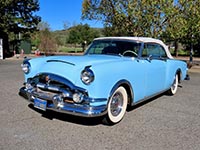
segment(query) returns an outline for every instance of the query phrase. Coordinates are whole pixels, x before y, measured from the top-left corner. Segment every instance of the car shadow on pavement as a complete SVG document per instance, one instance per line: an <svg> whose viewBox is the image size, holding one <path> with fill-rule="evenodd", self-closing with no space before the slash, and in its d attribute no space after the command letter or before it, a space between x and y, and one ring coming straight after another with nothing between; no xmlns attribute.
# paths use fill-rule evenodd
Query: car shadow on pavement
<svg viewBox="0 0 200 150"><path fill-rule="evenodd" d="M45 118L50 120L57 119L65 122L69 122L73 123L78 124L89 126L95 126L101 124L102 124L102 117L91 117L91 118L75 116L67 114L54 111L51 110L43 111L34 107L33 104L29 104L28 107L37 112L41 114L41 116Z"/></svg>
<svg viewBox="0 0 200 150"><path fill-rule="evenodd" d="M165 93L162 93L156 96L146 100L139 102L136 104L132 106L130 106L127 108L127 112L129 112L140 107L144 106L144 105L152 102L156 100L159 100L160 97L165 96L170 96L167 92L163 92Z"/></svg>

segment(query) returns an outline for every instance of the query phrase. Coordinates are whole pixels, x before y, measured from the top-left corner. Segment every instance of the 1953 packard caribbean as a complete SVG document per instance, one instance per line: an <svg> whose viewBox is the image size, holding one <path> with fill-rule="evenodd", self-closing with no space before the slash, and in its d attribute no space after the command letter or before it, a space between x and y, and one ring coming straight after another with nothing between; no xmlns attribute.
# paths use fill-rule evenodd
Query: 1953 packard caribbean
<svg viewBox="0 0 200 150"><path fill-rule="evenodd" d="M124 116L128 105L132 106L140 102L166 91L173 95L177 92L178 84L187 77L187 64L183 61L173 59L166 45L161 41L157 39L140 37L106 37L102 38L97 38L96 37L83 56L54 56L24 60L22 66L25 76L25 81L24 86L20 89L19 94L29 101L37 108L45 111L48 109L75 115L89 117L104 116L103 122L113 124L118 123Z"/></svg>

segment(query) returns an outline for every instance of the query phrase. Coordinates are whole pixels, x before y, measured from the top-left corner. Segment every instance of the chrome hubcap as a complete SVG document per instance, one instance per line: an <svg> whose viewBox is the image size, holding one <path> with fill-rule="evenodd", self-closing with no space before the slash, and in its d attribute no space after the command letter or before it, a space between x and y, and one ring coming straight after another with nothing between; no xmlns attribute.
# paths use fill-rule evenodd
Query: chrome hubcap
<svg viewBox="0 0 200 150"><path fill-rule="evenodd" d="M117 92L117 94L116 92L112 98L111 103L111 107L110 105L111 109L111 113L114 117L115 116L119 115L122 109L123 103L123 95L121 93Z"/></svg>

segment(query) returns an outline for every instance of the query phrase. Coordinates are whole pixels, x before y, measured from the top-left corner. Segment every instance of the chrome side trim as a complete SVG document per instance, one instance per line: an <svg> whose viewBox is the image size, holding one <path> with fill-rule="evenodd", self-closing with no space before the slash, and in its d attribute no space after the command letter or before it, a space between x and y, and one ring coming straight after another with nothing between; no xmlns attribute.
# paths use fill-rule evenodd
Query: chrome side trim
<svg viewBox="0 0 200 150"><path fill-rule="evenodd" d="M68 61L58 60L47 60L47 62L59 62L64 63L75 66L75 64L74 63L66 62Z"/></svg>
<svg viewBox="0 0 200 150"><path fill-rule="evenodd" d="M157 93L150 96L148 96L136 102L133 101L135 100L132 100L131 106L134 106L141 103L151 99L152 98L157 96L165 92L166 92L171 88L167 89Z"/></svg>

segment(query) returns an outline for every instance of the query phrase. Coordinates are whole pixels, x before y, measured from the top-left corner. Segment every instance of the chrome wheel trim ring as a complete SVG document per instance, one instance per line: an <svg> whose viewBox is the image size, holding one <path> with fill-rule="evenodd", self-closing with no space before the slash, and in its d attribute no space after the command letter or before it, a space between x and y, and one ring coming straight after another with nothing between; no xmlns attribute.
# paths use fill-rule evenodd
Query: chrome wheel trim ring
<svg viewBox="0 0 200 150"><path fill-rule="evenodd" d="M119 88L115 90L115 91L111 97L109 102L108 105L108 116L109 120L113 123L117 123L117 122L121 121L124 116L125 115L128 101L128 96L126 91L124 87L119 87Z"/></svg>
<svg viewBox="0 0 200 150"><path fill-rule="evenodd" d="M123 97L122 93L118 92L116 92L112 98L111 101L111 105L110 106L111 110L111 114L114 116L115 116L119 115L122 109L123 103Z"/></svg>
<svg viewBox="0 0 200 150"><path fill-rule="evenodd" d="M172 94L175 94L177 90L178 86L178 75L176 75L173 83L171 89Z"/></svg>

